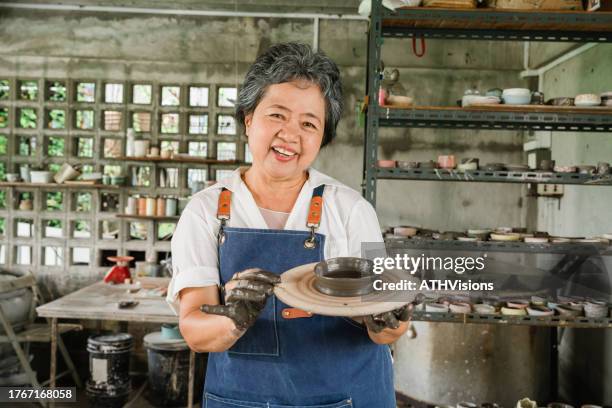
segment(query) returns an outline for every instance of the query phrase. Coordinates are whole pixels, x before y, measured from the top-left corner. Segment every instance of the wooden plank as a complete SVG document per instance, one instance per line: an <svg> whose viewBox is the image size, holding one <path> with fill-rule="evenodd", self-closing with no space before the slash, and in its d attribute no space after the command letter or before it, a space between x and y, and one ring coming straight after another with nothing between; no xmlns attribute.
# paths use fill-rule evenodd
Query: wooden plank
<svg viewBox="0 0 612 408"><path fill-rule="evenodd" d="M77 319L131 321L160 323L178 323L178 318L167 303L163 295L158 298L140 297L133 293L128 293L128 289L135 286L122 284L114 285L98 282L58 299L37 308L38 316ZM170 278L140 278L142 290L157 288L167 287ZM140 303L133 308L120 310L117 306L118 302L135 300Z"/></svg>
<svg viewBox="0 0 612 408"><path fill-rule="evenodd" d="M127 161L150 162L184 163L199 164L222 165L236 165L243 164L242 162L235 160L220 160L186 156L175 157L171 158L151 157L122 156L117 158L117 160Z"/></svg>
<svg viewBox="0 0 612 408"><path fill-rule="evenodd" d="M55 183L38 183L16 182L0 182L0 187L12 187L35 188L41 188L64 189L68 189L72 188L77 189L117 189L121 187L113 185L97 184L93 184L89 183L85 184L78 182L65 183L61 184Z"/></svg>
<svg viewBox="0 0 612 408"><path fill-rule="evenodd" d="M146 216L138 215L120 214L116 214L117 219L118 218L128 219L149 220L155 220L159 221L168 220L177 220L181 217L177 216Z"/></svg>
<svg viewBox="0 0 612 408"><path fill-rule="evenodd" d="M539 23L529 22L528 17L534 13L541 13L545 12L557 14L566 14L570 16L587 17L594 13L585 11L541 10L504 10L498 9L485 8L481 9L465 9L465 13L476 14L486 14L499 13L500 17L504 17L504 13L512 13L520 16L516 21L506 22L479 21L477 16L474 20L434 18L418 20L383 18L383 26L393 26L413 28L415 27L435 29L435 28L458 29L474 29L493 30L498 29L531 31L532 30L555 31L601 31L608 32L612 31L612 26L598 23L581 23L567 24L547 23L543 22ZM446 11L458 12L462 10L444 8L406 7L405 10L416 10L425 12ZM598 11L597 14L607 14L612 15L612 12L604 12ZM519 18L523 14L526 18Z"/></svg>

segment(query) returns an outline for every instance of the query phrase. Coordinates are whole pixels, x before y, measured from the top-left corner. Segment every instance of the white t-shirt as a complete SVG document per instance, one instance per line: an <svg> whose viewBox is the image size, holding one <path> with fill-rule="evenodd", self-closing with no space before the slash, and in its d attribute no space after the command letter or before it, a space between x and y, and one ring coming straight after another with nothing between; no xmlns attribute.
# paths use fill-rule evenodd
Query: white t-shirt
<svg viewBox="0 0 612 408"><path fill-rule="evenodd" d="M243 168L235 171L231 176L195 194L182 212L171 242L173 275L168 288L167 300L178 315L178 293L185 288L216 285L220 284L217 244L217 238L220 222L216 217L219 195L223 186L232 192L230 213L231 217L226 225L233 227L269 229L250 191L242 180L240 171L247 170ZM337 257L352 256L361 257L361 242L384 242L374 208L359 193L336 180L311 168L309 172L309 177L303 186L285 225L284 230L310 231L306 225L308 210L314 188L324 184L323 205L321 224L316 232L326 236L324 254L326 259Z"/></svg>

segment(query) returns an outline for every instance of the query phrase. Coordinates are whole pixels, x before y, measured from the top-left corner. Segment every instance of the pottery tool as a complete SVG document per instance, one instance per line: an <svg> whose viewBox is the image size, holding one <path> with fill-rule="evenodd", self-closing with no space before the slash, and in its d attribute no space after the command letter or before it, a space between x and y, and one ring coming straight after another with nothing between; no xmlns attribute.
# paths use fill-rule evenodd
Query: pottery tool
<svg viewBox="0 0 612 408"><path fill-rule="evenodd" d="M316 287L315 262L297 267L285 272L281 276L281 283L275 286L274 292L278 299L290 306L312 313L321 315L351 317L379 314L393 310L403 306L413 300L410 293L406 291L381 291L375 290L365 296L333 296L322 293ZM384 284L399 283L404 279L409 279L409 276L403 277L393 271L387 271L376 276L375 280L381 280ZM412 278L417 282L419 278Z"/></svg>

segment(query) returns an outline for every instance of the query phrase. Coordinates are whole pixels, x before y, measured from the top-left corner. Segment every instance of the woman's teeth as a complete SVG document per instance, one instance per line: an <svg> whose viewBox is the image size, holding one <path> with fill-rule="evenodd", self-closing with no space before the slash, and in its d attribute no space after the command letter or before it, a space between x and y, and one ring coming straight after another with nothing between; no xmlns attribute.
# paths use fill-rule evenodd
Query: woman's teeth
<svg viewBox="0 0 612 408"><path fill-rule="evenodd" d="M289 151L279 147L272 147L273 150L278 153L289 158L297 154L294 152Z"/></svg>

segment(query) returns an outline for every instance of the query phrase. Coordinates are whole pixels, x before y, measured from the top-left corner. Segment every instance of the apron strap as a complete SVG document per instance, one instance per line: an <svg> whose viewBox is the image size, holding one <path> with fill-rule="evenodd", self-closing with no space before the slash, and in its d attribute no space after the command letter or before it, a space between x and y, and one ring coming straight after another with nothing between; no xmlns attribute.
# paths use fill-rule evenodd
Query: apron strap
<svg viewBox="0 0 612 408"><path fill-rule="evenodd" d="M218 235L218 240L221 245L224 241L225 237L224 228L228 219L230 219L231 197L231 191L224 187L219 195L217 213L217 219L220 219L221 224Z"/></svg>
<svg viewBox="0 0 612 408"><path fill-rule="evenodd" d="M320 225L323 206L323 193L326 185L321 185L314 189L310 203L306 225L310 230L310 237L304 241L304 247L308 249L312 249L316 247L315 232ZM231 191L224 187L219 195L217 213L217 219L219 219L221 223L218 235L219 244L223 244L225 236L224 228L228 219L230 219L231 197Z"/></svg>
<svg viewBox="0 0 612 408"><path fill-rule="evenodd" d="M306 224L309 229L310 227L310 237L304 241L304 247L308 249L314 249L316 245L315 236L315 231L320 225L322 213L323 205L323 193L326 185L322 185L315 188L313 192L308 213L307 223Z"/></svg>

